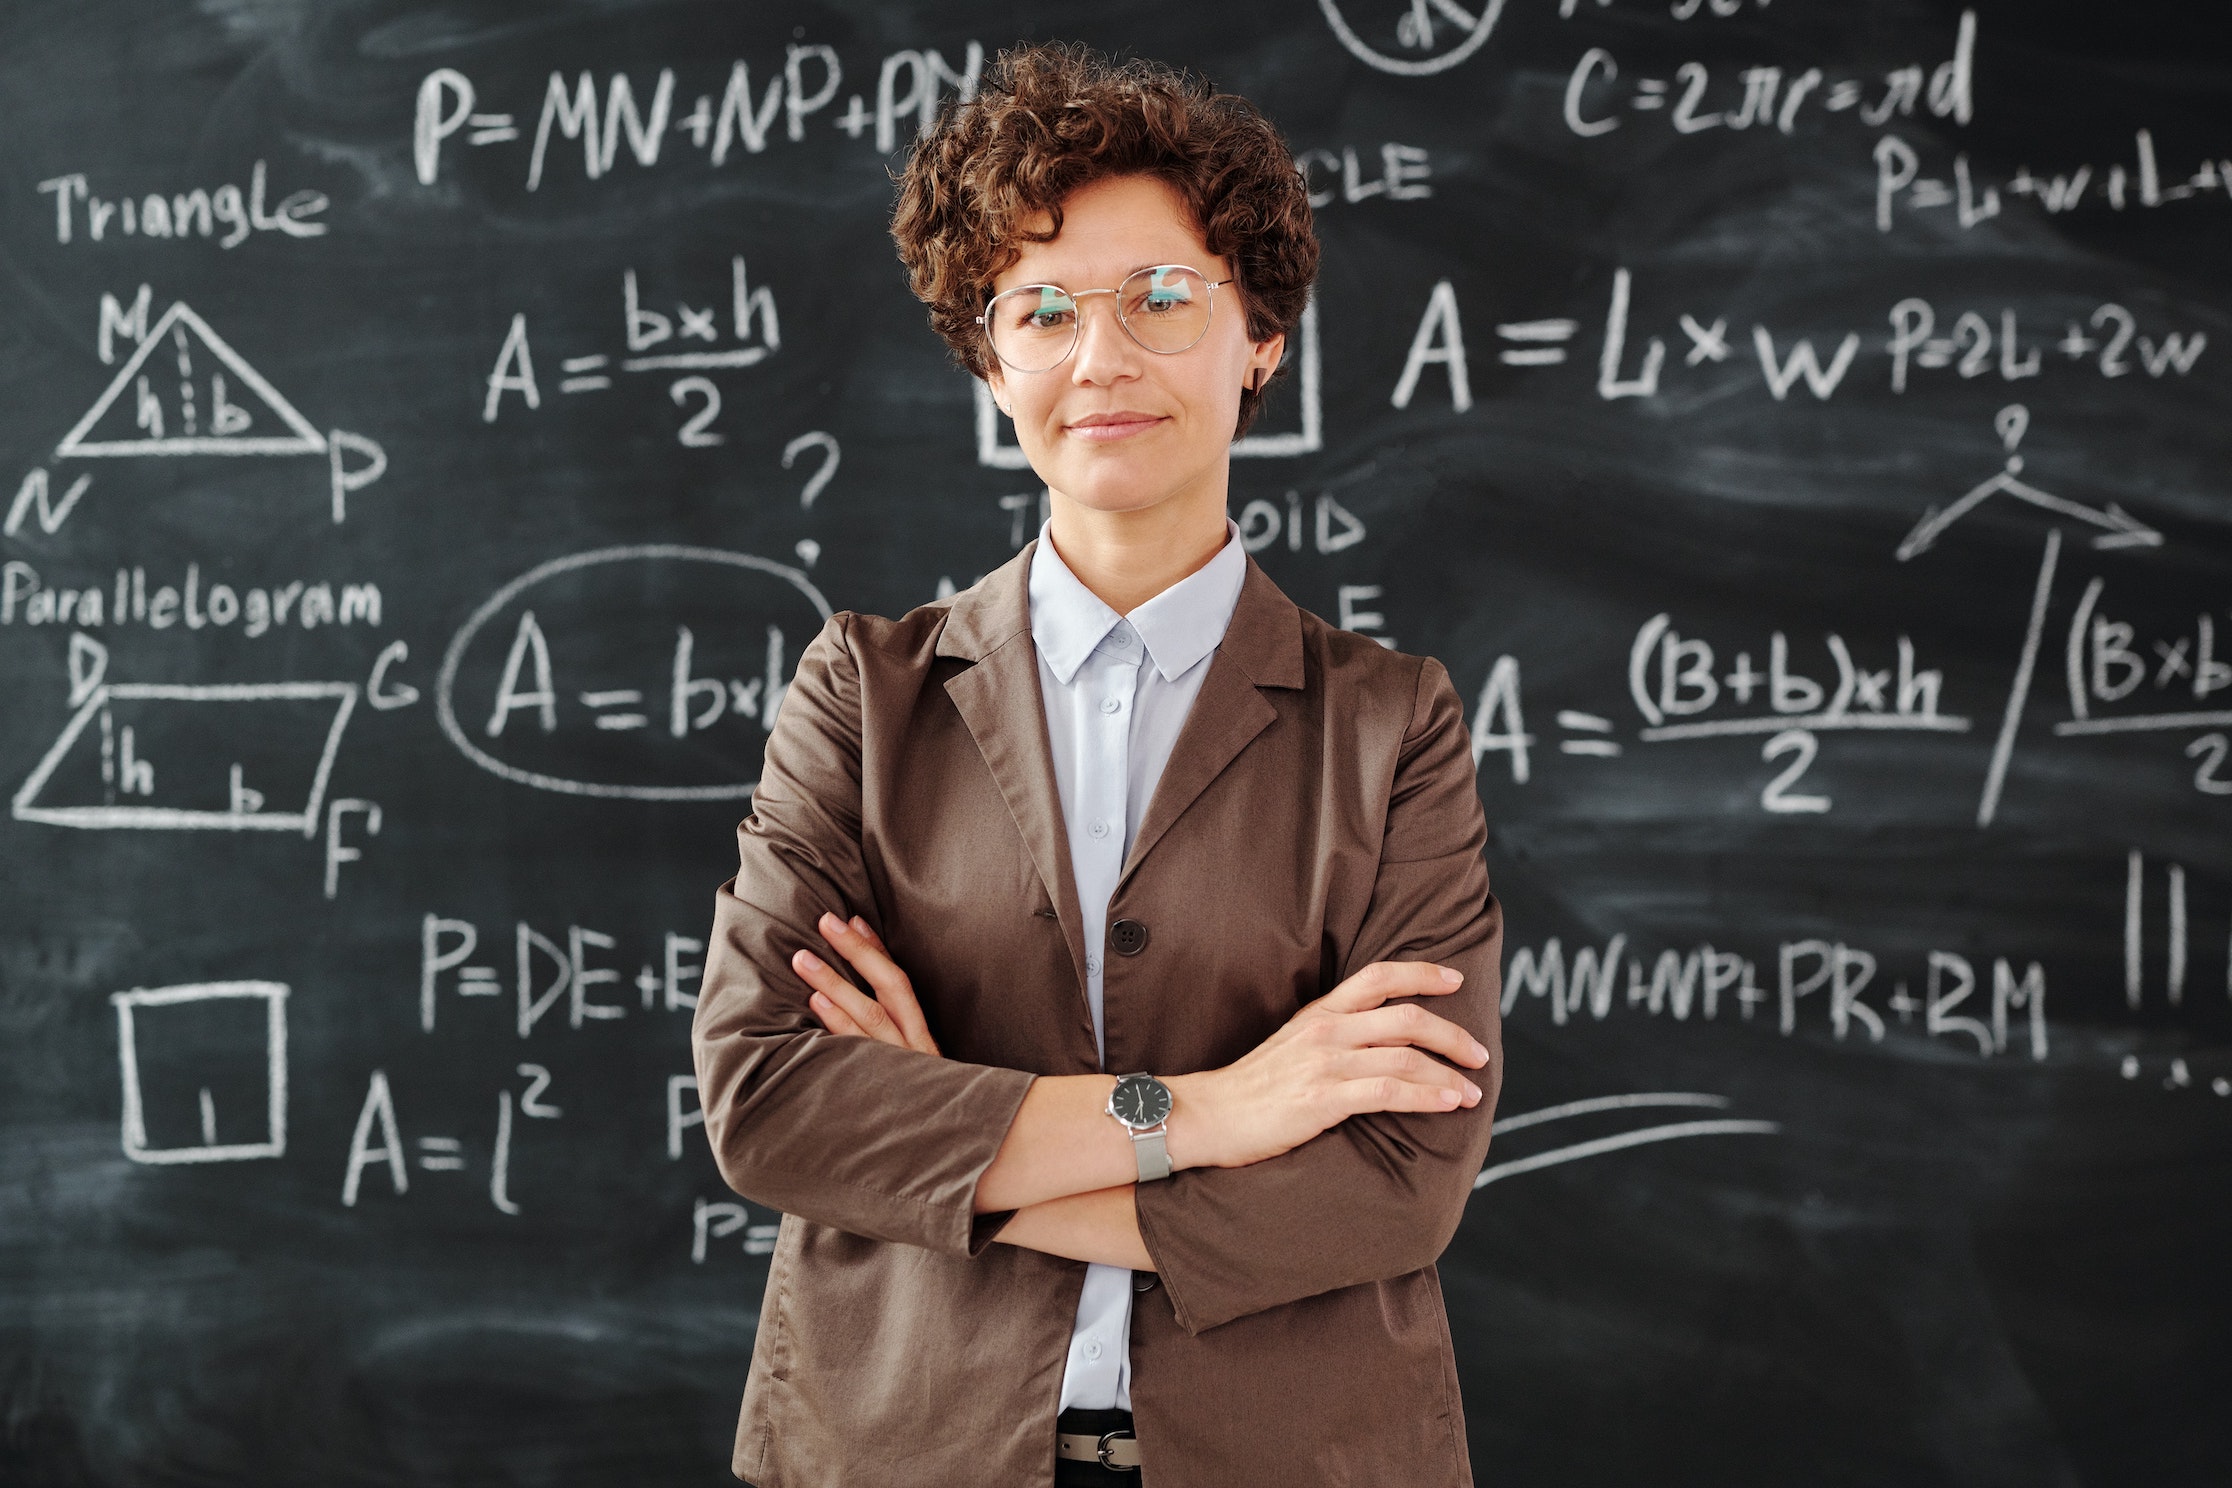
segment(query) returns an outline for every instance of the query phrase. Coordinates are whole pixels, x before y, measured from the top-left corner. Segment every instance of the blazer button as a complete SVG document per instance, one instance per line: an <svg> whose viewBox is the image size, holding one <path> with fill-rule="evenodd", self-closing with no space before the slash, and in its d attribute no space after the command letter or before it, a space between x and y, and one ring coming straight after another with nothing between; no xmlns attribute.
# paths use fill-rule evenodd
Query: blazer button
<svg viewBox="0 0 2232 1488"><path fill-rule="evenodd" d="M1133 1276L1133 1284L1135 1293L1144 1293L1152 1289L1157 1285L1159 1278L1158 1273L1147 1271L1134 1271Z"/></svg>
<svg viewBox="0 0 2232 1488"><path fill-rule="evenodd" d="M1148 943L1149 936L1148 927L1142 922L1127 918L1116 921L1110 928L1109 938L1112 948L1120 954L1127 956L1137 955Z"/></svg>

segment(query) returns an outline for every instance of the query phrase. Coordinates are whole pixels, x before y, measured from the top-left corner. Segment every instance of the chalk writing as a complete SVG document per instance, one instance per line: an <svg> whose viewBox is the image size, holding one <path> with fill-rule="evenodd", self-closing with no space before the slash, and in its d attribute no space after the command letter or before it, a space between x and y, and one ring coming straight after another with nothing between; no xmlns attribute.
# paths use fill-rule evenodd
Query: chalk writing
<svg viewBox="0 0 2232 1488"><path fill-rule="evenodd" d="M324 236L329 225L316 220L331 203L324 193L306 188L291 192L266 211L266 163L259 159L252 166L247 191L234 182L167 193L160 192L104 198L93 192L85 173L71 173L38 182L37 192L53 197L55 241L59 244L124 240L214 240L220 248L234 249L255 233L275 233L288 239Z"/></svg>
<svg viewBox="0 0 2232 1488"><path fill-rule="evenodd" d="M295 580L254 584L222 582L205 575L199 562L188 562L182 571L150 570L145 564L118 569L105 579L73 574L56 581L27 561L10 559L0 566L0 625L65 625L88 629L142 627L158 631L178 627L192 631L212 629L254 639L281 629L315 630L323 626L380 628L387 614L383 592L376 583Z"/></svg>
<svg viewBox="0 0 2232 1488"><path fill-rule="evenodd" d="M133 990L110 995L117 1014L122 1105L122 1146L125 1157L143 1164L198 1164L284 1157L286 1149L288 1107L286 1013L288 986L269 981L226 981ZM242 1071L226 1070L222 1054L215 1066L194 1063L194 1057L209 1048L213 1036L232 1036L231 1055L246 1064L246 1086L262 1085L260 1108L239 1132L230 1116L221 1116L214 1089ZM150 1137L151 1125L189 1130L197 1140L183 1142ZM186 1126L182 1094L193 1089L194 1124Z"/></svg>
<svg viewBox="0 0 2232 1488"><path fill-rule="evenodd" d="M1626 80L1613 53L1604 47L1589 47L1574 65L1565 88L1562 113L1567 130L1586 139L1609 134L1627 122L1624 114L1663 114L1670 128L1685 137L1721 128L1732 131L1772 127L1783 135L1791 135L1808 106L1830 114L1850 113L1863 124L1876 127L1895 117L1913 116L1926 105L1927 114L1965 125L1973 119L1977 22L1974 10L1961 12L1951 57L1928 69L1920 62L1892 68L1875 79L1830 76L1816 65L1793 71L1772 64L1741 69L1732 83L1718 83L1706 62L1688 60L1674 69L1672 76L1636 76Z"/></svg>
<svg viewBox="0 0 2232 1488"><path fill-rule="evenodd" d="M1866 1000L1883 969L1877 954L1840 940L1810 937L1777 945L1771 977L1763 987L1758 960L1709 944L1660 951L1646 970L1642 954L1629 952L1629 937L1621 932L1600 945L1583 945L1568 959L1560 937L1514 949L1509 959L1502 996L1502 1011L1508 1018L1530 997L1547 1001L1553 1025L1563 1026L1584 1016L1601 1023L1617 1009L1677 1022L1718 1020L1726 1010L1745 1023L1770 1015L1777 1034L1790 1038L1801 1028L1800 1005L1815 997L1834 1041L1841 1043L1857 1031L1870 1044L1882 1044L1893 1031L1886 1014L1923 1035L1990 1057L2014 1050L2044 1062L2051 1046L2045 1012L2046 976L2040 962L1993 958L1988 996L1981 990L1976 962L1966 954L1930 949L1912 977L1893 977L1879 1005Z"/></svg>
<svg viewBox="0 0 2232 1488"><path fill-rule="evenodd" d="M108 683L94 675L72 716L14 796L10 808L15 820L86 829L278 831L313 837L324 822L321 810L337 753L358 696L356 683L292 682L187 685Z"/></svg>
<svg viewBox="0 0 2232 1488"><path fill-rule="evenodd" d="M395 1091L384 1069L372 1069L347 1153L341 1195L343 1207L357 1208L368 1171L386 1177L391 1195L403 1199L410 1191L413 1154L419 1172L441 1174L470 1172L471 1162L465 1139L454 1135L423 1135L406 1145ZM516 1093L511 1083L499 1088L493 1134L487 1148L487 1197L492 1207L506 1216L520 1216L523 1206L511 1195L515 1115L531 1120L558 1120L564 1109L550 1101L552 1073L540 1064L517 1064L514 1083L526 1086Z"/></svg>
<svg viewBox="0 0 2232 1488"><path fill-rule="evenodd" d="M1455 67L1477 52L1490 36L1503 8L1503 0L1477 0L1478 12L1469 12L1453 0L1319 0L1321 13L1340 43L1354 56L1379 72L1408 77L1429 76Z"/></svg>
<svg viewBox="0 0 2232 1488"><path fill-rule="evenodd" d="M826 44L791 44L778 67L763 66L758 87L750 60L736 59L718 93L698 92L689 108L678 112L678 73L673 67L660 68L653 80L640 84L624 71L609 74L601 96L592 73L550 72L531 136L524 189L537 192L565 142L579 140L582 177L599 181L628 159L645 170L659 165L668 140L676 137L718 169L735 154L758 155L774 140L804 141L808 120L822 115L837 99L847 72L837 51ZM955 64L936 49L902 49L880 59L873 107L857 92L825 123L854 139L869 138L880 153L890 154L907 136L927 128L948 89L964 100L973 96L985 62L982 43L970 39ZM419 184L430 187L440 178L443 152L461 133L467 146L486 148L530 139L516 112L481 110L477 84L456 68L440 68L426 74L416 94L412 132L413 167Z"/></svg>
<svg viewBox="0 0 2232 1488"><path fill-rule="evenodd" d="M626 1016L627 1001L608 1001L595 989L627 983L635 989L642 1011L690 1012L695 1006L704 940L669 930L660 941L656 958L644 959L632 977L601 959L620 944L611 934L572 924L562 934L547 934L521 919L511 935L515 998L512 1027L523 1040L562 1002L570 1029ZM496 966L474 960L483 942L475 921L427 913L420 926L417 992L420 1028L434 1033L443 989L459 999L502 998L503 992Z"/></svg>
<svg viewBox="0 0 2232 1488"><path fill-rule="evenodd" d="M1736 1135L1774 1135L1782 1130L1780 1122L1744 1118L1716 1118L1649 1125L1612 1135L1567 1144L1523 1157L1490 1163L1474 1178L1475 1191L1497 1181L1578 1160L1664 1141L1703 1136ZM1726 1096L1685 1092L1648 1092L1586 1098L1513 1114L1497 1114L1496 1136L1506 1141L1511 1133L1540 1125L1607 1112L1680 1107L1725 1109L1734 1103Z"/></svg>
<svg viewBox="0 0 2232 1488"><path fill-rule="evenodd" d="M2026 200L2050 217L2090 208L2124 213L2127 209L2154 209L2181 202L2232 198L2232 154L2198 158L2184 176L2164 172L2150 128L2135 129L2129 159L2112 161L2103 170L2093 163L2036 174L2028 165L2019 166L2011 176L1978 184L1965 151L1954 154L1949 175L1922 176L1923 154L1900 135L1885 133L1872 150L1876 169L1876 226L1884 233L1914 214L1952 207L1952 220L1965 232L2001 214L2004 200Z"/></svg>
<svg viewBox="0 0 2232 1488"><path fill-rule="evenodd" d="M363 436L336 429L321 434L272 385L182 300L149 326L150 287L142 285L130 311L124 311L112 295L104 295L100 327L103 361L108 361L118 332L136 338L138 347L54 450L55 459L202 456L321 456L328 464L332 520L344 521L348 495L377 481L388 466L383 448ZM49 533L59 528L78 498L71 495L61 507L41 506L40 523ZM7 524L10 535L20 528L22 510L12 510ZM44 472L33 477L43 490Z"/></svg>
<svg viewBox="0 0 2232 1488"><path fill-rule="evenodd" d="M443 731L468 758L503 779L558 793L634 800L711 800L743 797L758 779L757 746L774 726L799 633L816 630L832 611L800 570L750 555L669 544L605 549L546 562L507 584L476 610L450 641L437 682L437 711ZM631 581L645 566L725 598L696 627L669 609L645 606L642 587ZM711 665L715 635L730 649L740 634L765 640L749 661L731 649L717 670ZM672 748L723 724L728 731L722 749ZM739 624L738 602L779 620ZM714 778L674 779L678 770ZM533 765L499 758L497 749Z"/></svg>
<svg viewBox="0 0 2232 1488"><path fill-rule="evenodd" d="M605 391L613 386L612 373L640 374L685 371L691 374L669 382L669 401L682 410L697 405L676 435L683 447L699 448L723 445L727 437L712 428L722 409L722 389L703 372L754 367L781 348L781 328L772 288L750 283L743 255L731 258L727 322L734 344L722 344L718 304L674 303L672 312L650 308L643 302L636 272L627 268L621 276L621 324L627 356L594 353L562 359L559 392L566 395ZM486 380L481 416L484 423L495 423L506 393L517 396L530 411L541 408L542 396L524 312L513 316Z"/></svg>
<svg viewBox="0 0 2232 1488"><path fill-rule="evenodd" d="M1338 202L1353 205L1377 197L1392 201L1425 200L1433 195L1430 155L1426 149L1389 141L1366 153L1362 164L1355 146L1344 146L1337 152L1323 147L1306 150L1295 157L1296 166L1310 183L1310 206L1319 210Z"/></svg>

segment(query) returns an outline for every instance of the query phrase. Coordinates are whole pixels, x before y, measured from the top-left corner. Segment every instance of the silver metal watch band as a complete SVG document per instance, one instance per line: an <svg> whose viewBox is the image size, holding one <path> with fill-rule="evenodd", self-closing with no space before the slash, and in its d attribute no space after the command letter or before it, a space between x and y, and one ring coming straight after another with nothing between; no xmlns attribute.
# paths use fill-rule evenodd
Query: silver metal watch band
<svg viewBox="0 0 2232 1488"><path fill-rule="evenodd" d="M1138 1178L1141 1182L1167 1178L1173 1170L1167 1151L1166 1140L1167 1122L1152 1131L1132 1131L1138 1168Z"/></svg>

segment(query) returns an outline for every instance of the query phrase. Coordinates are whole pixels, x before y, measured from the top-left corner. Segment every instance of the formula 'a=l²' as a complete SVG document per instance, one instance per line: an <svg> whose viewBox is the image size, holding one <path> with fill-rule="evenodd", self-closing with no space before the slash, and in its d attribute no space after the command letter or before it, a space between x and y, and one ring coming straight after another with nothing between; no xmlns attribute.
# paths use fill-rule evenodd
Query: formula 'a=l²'
<svg viewBox="0 0 2232 1488"><path fill-rule="evenodd" d="M341 1196L343 1207L356 1208L368 1173L386 1177L391 1193L399 1198L409 1193L411 1149L416 1148L418 1169L431 1173L460 1173L469 1170L464 1140L448 1135L422 1135L406 1146L396 1093L384 1069L372 1069L349 1148ZM514 1115L550 1121L562 1116L562 1108L545 1098L553 1080L547 1066L523 1062L515 1068L528 1087L517 1094L507 1086L499 1090L495 1133L489 1156L487 1193L492 1206L505 1215L518 1216L522 1208L509 1192L514 1140Z"/></svg>

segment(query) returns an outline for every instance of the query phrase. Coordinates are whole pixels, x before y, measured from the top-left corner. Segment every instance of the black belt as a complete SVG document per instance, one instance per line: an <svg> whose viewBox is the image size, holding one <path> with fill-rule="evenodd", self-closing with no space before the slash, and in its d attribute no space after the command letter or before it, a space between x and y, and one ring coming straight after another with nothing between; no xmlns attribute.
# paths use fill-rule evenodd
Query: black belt
<svg viewBox="0 0 2232 1488"><path fill-rule="evenodd" d="M1136 1473L1141 1465L1140 1447L1134 1434L1132 1412L1121 1409L1091 1409L1073 1407L1060 1413L1057 1422L1057 1459L1094 1463L1113 1472Z"/></svg>

